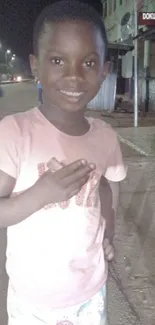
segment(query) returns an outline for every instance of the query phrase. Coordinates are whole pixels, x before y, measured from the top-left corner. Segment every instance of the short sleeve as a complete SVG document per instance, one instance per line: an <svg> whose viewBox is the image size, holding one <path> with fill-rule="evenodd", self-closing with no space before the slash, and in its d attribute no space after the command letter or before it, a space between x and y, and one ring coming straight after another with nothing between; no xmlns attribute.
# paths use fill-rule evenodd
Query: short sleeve
<svg viewBox="0 0 155 325"><path fill-rule="evenodd" d="M17 150L18 144L18 134L16 124L12 116L7 116L9 117L6 117L0 121L0 170L15 178L17 178L18 166L18 148Z"/></svg>
<svg viewBox="0 0 155 325"><path fill-rule="evenodd" d="M104 175L109 181L118 182L124 180L127 174L127 169L124 164L122 154L120 147L119 140L118 142L117 136L115 136L114 143L114 144L109 151L106 168L105 175Z"/></svg>

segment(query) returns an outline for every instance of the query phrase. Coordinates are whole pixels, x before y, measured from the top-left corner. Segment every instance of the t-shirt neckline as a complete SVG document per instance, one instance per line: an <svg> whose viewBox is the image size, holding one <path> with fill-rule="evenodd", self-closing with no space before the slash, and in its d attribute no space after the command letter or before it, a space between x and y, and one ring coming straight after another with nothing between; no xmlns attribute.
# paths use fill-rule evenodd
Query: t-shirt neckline
<svg viewBox="0 0 155 325"><path fill-rule="evenodd" d="M84 134L82 135L76 136L70 135L66 133L65 133L57 128L57 127L48 120L40 110L37 106L36 109L36 110L42 120L51 127L60 135L62 135L64 137L77 139L80 138L78 139L84 138L89 136L92 131L93 126L92 123L92 118L90 118L86 117L87 120L90 126L89 130Z"/></svg>

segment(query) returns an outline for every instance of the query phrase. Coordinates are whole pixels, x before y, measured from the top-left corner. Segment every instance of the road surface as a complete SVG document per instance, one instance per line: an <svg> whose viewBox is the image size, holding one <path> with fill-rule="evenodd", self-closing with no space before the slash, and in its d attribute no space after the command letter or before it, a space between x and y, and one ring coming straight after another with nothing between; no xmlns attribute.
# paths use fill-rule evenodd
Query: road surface
<svg viewBox="0 0 155 325"><path fill-rule="evenodd" d="M113 267L111 267L108 286L108 293L109 309L108 307L109 315L109 325L131 325L133 324L142 325L142 320L140 323L138 319L138 314L135 307L130 300L128 302L128 297L124 291L115 271ZM32 83L22 83L20 84L16 84L6 85L3 87L4 91L4 97L0 99L0 118L6 115L29 109L37 104L37 93L35 85ZM7 279L5 272L5 258L6 238L6 234L4 230L1 230L0 233L0 325L7 325L6 305L6 301ZM122 146L123 152L125 157L137 159L137 152L124 145ZM120 246L121 253L119 255L123 263L124 255L123 247L124 243L121 242L122 234L116 233L119 238L116 246ZM125 222L120 220L117 227L120 232L122 232L122 222ZM154 323L146 323L151 325ZM139 160L142 157L138 157ZM118 268L119 271L122 270Z"/></svg>
<svg viewBox="0 0 155 325"><path fill-rule="evenodd" d="M26 110L36 105L37 103L37 93L36 86L33 82L29 82L27 83L11 84L2 86L4 93L4 97L0 98L0 118L4 116L5 115L15 113L17 112Z"/></svg>

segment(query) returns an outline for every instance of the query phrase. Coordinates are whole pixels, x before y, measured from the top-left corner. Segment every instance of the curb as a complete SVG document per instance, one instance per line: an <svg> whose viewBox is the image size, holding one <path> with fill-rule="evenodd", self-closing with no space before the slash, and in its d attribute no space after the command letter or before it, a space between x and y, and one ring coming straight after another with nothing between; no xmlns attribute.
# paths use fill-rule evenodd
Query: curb
<svg viewBox="0 0 155 325"><path fill-rule="evenodd" d="M141 154L147 157L150 156L150 155L138 146L134 144L134 143L127 139L126 139L120 135L118 133L118 137L120 141L121 142L127 145Z"/></svg>
<svg viewBox="0 0 155 325"><path fill-rule="evenodd" d="M6 82L8 81L4 82L1 82L0 85L4 86L2 85L14 84L18 84L26 82L30 82L31 80L32 79L26 79L24 80L20 81L22 82L14 81L10 81ZM33 81L34 80L32 80L32 81Z"/></svg>

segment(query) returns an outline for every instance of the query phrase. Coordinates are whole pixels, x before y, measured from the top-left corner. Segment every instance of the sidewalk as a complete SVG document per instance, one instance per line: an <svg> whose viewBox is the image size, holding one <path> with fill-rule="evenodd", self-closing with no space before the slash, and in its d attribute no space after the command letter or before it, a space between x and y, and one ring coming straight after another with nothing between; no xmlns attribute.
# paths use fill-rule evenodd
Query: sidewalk
<svg viewBox="0 0 155 325"><path fill-rule="evenodd" d="M150 156L154 157L155 155L155 126L146 126L148 127L130 128L117 128L117 131L119 135L120 141L128 145L136 150L140 153L146 156Z"/></svg>
<svg viewBox="0 0 155 325"><path fill-rule="evenodd" d="M112 114L109 114L105 112L97 111L92 111L88 110L86 114L87 116L91 116L103 119L105 121L113 126L116 130L119 136L121 142L136 150L138 152L143 155L153 157L155 156L155 113L151 114L146 117L139 117L139 127L134 129L133 124L133 114L121 113L117 113L113 112Z"/></svg>
<svg viewBox="0 0 155 325"><path fill-rule="evenodd" d="M125 160L128 165L128 175L126 180L121 185L121 191L119 213L116 222L116 236L115 240L116 258L116 262L112 265L117 278L121 280L121 284L130 302L140 318L141 324L154 325L155 323L155 311L154 307L155 297L155 220L155 178L154 176L155 172L154 168L155 158L131 157Z"/></svg>
<svg viewBox="0 0 155 325"><path fill-rule="evenodd" d="M143 122L145 126L136 128L131 127L132 118L127 116L123 117L103 116L96 112L87 112L87 115L91 115L102 118L113 126L116 130L120 138L124 159L128 167L128 174L127 178L121 185L121 191L119 212L116 222L116 235L115 239L116 261L111 265L112 274L125 297L128 301L130 310L132 310L131 314L137 318L136 324L138 324L138 318L140 324L155 325L155 310L154 306L155 302L155 176L155 125L155 117L150 117ZM131 318L129 324L133 324ZM111 309L110 313L115 309ZM123 309L120 306L120 311ZM123 120L125 128L123 127Z"/></svg>

